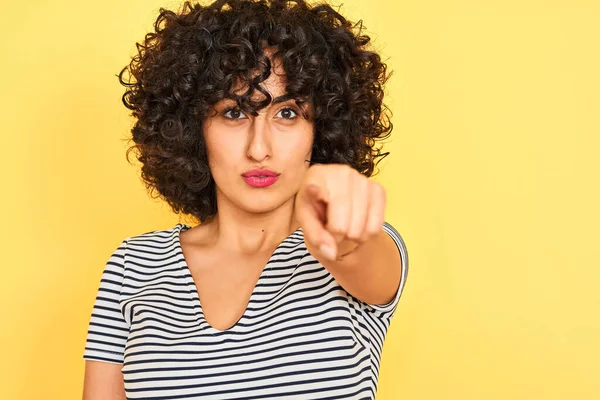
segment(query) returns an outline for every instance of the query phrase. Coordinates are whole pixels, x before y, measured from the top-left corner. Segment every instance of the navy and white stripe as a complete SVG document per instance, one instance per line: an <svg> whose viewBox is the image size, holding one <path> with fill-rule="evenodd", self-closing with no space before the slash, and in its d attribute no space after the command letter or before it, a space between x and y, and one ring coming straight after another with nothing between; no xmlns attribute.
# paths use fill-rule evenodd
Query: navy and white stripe
<svg viewBox="0 0 600 400"><path fill-rule="evenodd" d="M385 305L371 305L354 298L341 287L332 276L306 249L301 228L289 235L276 249L261 274L243 316L233 327L223 331L212 328L204 318L196 287L181 250L179 233L191 227L180 223L170 229L154 231L125 239L110 257L103 272L91 318L83 358L121 364L127 399L373 399L376 393L381 353L386 334L407 278L408 258L405 244L397 231L387 221L382 228L395 240L402 262L401 282L394 300Z"/></svg>

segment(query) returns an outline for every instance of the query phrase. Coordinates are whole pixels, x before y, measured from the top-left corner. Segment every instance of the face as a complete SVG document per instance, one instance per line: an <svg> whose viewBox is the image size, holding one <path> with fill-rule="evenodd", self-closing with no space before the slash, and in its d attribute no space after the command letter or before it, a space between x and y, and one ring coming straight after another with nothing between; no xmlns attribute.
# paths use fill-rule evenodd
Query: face
<svg viewBox="0 0 600 400"><path fill-rule="evenodd" d="M223 200L251 213L266 213L292 201L298 191L302 180L310 164L314 127L313 123L302 116L302 110L293 99L277 103L276 98L285 94L285 78L283 69L279 63L272 62L271 76L260 85L274 98L272 103L260 110L258 116L245 113L239 108L234 100L224 99L215 105L215 112L204 121L203 129L210 169L217 188L217 200L221 209ZM277 179L271 185L266 178L246 178L242 175L254 169L266 169L277 173ZM256 100L265 97L259 92L252 94ZM310 105L306 104L303 109L310 114Z"/></svg>

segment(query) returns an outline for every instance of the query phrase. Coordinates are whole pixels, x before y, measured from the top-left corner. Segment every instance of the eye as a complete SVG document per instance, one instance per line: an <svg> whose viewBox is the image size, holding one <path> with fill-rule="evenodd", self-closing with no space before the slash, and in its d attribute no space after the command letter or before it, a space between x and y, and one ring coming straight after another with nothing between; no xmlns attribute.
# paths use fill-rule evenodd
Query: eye
<svg viewBox="0 0 600 400"><path fill-rule="evenodd" d="M237 107L232 107L223 111L223 113L222 113L226 118L231 119L241 119L246 118L245 114Z"/></svg>
<svg viewBox="0 0 600 400"><path fill-rule="evenodd" d="M297 113L293 108L285 107L287 108L282 108L276 115L280 117L278 118L288 119L292 119L296 118L298 114Z"/></svg>

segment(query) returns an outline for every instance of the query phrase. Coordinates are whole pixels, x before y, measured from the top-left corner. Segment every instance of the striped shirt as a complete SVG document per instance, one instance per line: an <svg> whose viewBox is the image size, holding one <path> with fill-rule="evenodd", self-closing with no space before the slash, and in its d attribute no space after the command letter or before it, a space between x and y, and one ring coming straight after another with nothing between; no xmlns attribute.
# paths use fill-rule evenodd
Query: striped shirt
<svg viewBox="0 0 600 400"><path fill-rule="evenodd" d="M213 328L204 318L197 290L180 245L179 233L192 227L180 223L169 229L154 231L126 238L111 255L103 271L89 324L83 359L121 364L127 399L375 399L383 343L407 277L408 259L406 248L400 234L386 221L383 228L394 240L399 250L402 263L401 280L394 299L386 305L366 304L346 292L333 277L306 249L301 227L279 244L261 273L242 318L232 327L222 331Z"/></svg>

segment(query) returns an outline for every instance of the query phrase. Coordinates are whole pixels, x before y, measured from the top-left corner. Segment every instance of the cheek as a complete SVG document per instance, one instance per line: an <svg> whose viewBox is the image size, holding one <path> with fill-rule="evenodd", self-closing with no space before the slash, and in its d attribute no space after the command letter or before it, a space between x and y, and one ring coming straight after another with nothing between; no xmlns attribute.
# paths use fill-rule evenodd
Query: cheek
<svg viewBox="0 0 600 400"><path fill-rule="evenodd" d="M300 139L289 141L286 147L285 155L282 154L284 160L287 167L288 177L290 178L289 183L296 187L297 190L310 166L312 147L312 137L301 137Z"/></svg>
<svg viewBox="0 0 600 400"><path fill-rule="evenodd" d="M286 137L283 141L281 148L285 149L285 159L292 160L299 160L303 161L309 158L312 151L313 139L313 131L312 127L304 127L298 132L293 132L293 134Z"/></svg>
<svg viewBox="0 0 600 400"><path fill-rule="evenodd" d="M215 126L214 129L205 133L204 138L207 156L210 168L227 169L230 164L239 157L239 153L243 150L238 146L239 141L233 140L224 131L218 132Z"/></svg>

